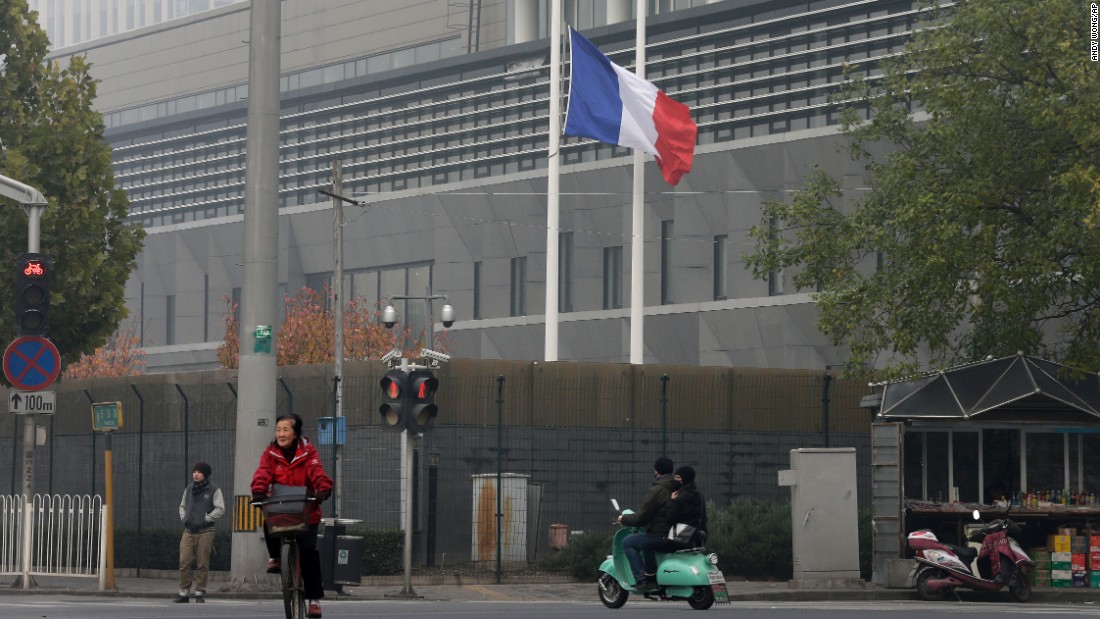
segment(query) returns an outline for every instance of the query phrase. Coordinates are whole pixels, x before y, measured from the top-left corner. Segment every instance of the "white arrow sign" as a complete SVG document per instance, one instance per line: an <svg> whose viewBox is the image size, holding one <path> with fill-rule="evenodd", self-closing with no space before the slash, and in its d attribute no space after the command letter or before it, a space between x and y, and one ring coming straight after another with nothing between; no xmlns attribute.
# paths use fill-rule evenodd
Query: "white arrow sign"
<svg viewBox="0 0 1100 619"><path fill-rule="evenodd" d="M17 414L54 414L56 406L56 393L52 391L41 391L27 392L10 389L8 397L9 412Z"/></svg>

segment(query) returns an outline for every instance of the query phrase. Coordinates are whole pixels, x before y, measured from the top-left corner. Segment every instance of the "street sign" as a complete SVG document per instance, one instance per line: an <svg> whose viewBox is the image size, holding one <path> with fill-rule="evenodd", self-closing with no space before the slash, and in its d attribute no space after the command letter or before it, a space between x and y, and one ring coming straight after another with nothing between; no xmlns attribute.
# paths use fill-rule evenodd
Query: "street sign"
<svg viewBox="0 0 1100 619"><path fill-rule="evenodd" d="M8 407L9 413L22 414L54 414L56 406L56 392L51 391L24 392L16 390L10 390L8 394Z"/></svg>
<svg viewBox="0 0 1100 619"><path fill-rule="evenodd" d="M16 339L6 349L3 359L4 374L15 389L25 391L39 391L51 385L59 375L61 363L59 352L50 340L40 336L24 336Z"/></svg>
<svg viewBox="0 0 1100 619"><path fill-rule="evenodd" d="M92 404L93 430L106 432L120 430L123 426L123 420L122 407L120 402L101 402Z"/></svg>

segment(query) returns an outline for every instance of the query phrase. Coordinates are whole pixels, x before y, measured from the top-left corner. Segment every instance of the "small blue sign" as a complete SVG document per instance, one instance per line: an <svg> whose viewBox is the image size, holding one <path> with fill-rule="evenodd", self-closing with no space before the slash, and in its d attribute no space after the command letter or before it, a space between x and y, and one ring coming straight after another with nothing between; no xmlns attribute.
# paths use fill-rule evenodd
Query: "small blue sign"
<svg viewBox="0 0 1100 619"><path fill-rule="evenodd" d="M331 445L333 442L333 417L322 417L318 419L318 445ZM337 426L337 445L346 445L346 416L339 416Z"/></svg>

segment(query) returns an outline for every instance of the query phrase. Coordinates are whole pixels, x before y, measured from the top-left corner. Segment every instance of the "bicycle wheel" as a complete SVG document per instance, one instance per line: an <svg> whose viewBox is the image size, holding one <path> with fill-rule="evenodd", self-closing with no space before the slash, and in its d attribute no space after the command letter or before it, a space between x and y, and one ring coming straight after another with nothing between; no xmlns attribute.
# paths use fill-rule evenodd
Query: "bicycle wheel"
<svg viewBox="0 0 1100 619"><path fill-rule="evenodd" d="M293 538L287 538L281 546L281 566L282 586L285 615L287 619L304 619L306 614L304 593L301 573L299 563L299 551L297 541Z"/></svg>

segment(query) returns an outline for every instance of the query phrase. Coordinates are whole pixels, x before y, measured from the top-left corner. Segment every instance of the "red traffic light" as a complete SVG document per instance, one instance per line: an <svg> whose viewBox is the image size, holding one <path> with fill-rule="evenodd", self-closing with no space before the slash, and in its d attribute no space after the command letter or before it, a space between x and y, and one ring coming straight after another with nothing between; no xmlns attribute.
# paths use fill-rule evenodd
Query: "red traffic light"
<svg viewBox="0 0 1100 619"><path fill-rule="evenodd" d="M384 431L399 432L405 429L405 386L408 379L406 373L396 370L391 370L386 373L380 381L381 393L381 403L379 407L380 421Z"/></svg>
<svg viewBox="0 0 1100 619"><path fill-rule="evenodd" d="M52 266L49 256L36 253L25 253L18 256L16 264L14 299L15 313L15 324L18 334L26 336L43 336L47 334L49 325L50 293L50 283Z"/></svg>
<svg viewBox="0 0 1100 619"><path fill-rule="evenodd" d="M416 370L409 374L409 384L411 399L406 421L407 429L411 432L421 433L430 429L433 425L439 409L434 402L434 397L440 383L428 370Z"/></svg>

